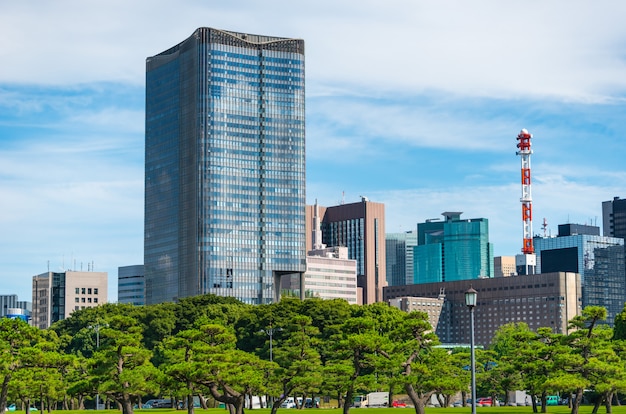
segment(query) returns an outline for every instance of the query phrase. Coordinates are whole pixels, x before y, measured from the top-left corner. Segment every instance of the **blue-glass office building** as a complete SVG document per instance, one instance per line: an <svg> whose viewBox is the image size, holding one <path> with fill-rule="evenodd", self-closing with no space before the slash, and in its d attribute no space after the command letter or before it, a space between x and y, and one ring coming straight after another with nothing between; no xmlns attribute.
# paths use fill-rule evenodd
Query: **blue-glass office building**
<svg viewBox="0 0 626 414"><path fill-rule="evenodd" d="M460 219L462 212L443 212L444 221L434 220L429 220L423 223L418 223L417 232L418 245L414 249L414 284L452 281L494 277L493 252L493 247L489 240L488 220L484 218L472 219Z"/></svg>
<svg viewBox="0 0 626 414"><path fill-rule="evenodd" d="M624 239L620 238L601 236L599 227L573 224L558 225L559 237L542 238L536 237L533 242L537 256L538 269L540 273L548 273L556 271L572 272L580 274L582 285L582 306L604 306L607 310L607 319L605 323L612 325L616 315L622 311L626 300L626 286L624 250Z"/></svg>
<svg viewBox="0 0 626 414"><path fill-rule="evenodd" d="M278 297L278 281L281 275L305 272L305 115L304 44L302 40L240 33L200 27L185 41L146 60L145 238L144 251L146 303L152 304L205 293L234 297L251 304L270 303Z"/></svg>

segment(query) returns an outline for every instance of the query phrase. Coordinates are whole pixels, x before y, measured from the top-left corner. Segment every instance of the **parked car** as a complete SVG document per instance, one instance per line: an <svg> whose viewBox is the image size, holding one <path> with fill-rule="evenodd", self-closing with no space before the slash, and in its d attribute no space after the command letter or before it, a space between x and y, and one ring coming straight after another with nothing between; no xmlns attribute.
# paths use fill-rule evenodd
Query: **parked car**
<svg viewBox="0 0 626 414"><path fill-rule="evenodd" d="M403 402L398 400L394 400L392 403L392 407L401 408L406 408L407 406L407 404Z"/></svg>
<svg viewBox="0 0 626 414"><path fill-rule="evenodd" d="M296 408L296 403L294 398L292 397L287 397L287 398L280 406L280 408L289 409Z"/></svg>
<svg viewBox="0 0 626 414"><path fill-rule="evenodd" d="M316 399L308 398L307 397L304 404L304 408L319 408L320 406L320 401L319 397L314 398Z"/></svg>
<svg viewBox="0 0 626 414"><path fill-rule="evenodd" d="M489 407L493 405L492 402L492 398L490 397L485 397L481 398L477 398L476 403L477 406L489 406Z"/></svg>
<svg viewBox="0 0 626 414"><path fill-rule="evenodd" d="M5 411L9 411L12 412L17 410L15 409L17 409L15 404L12 404L7 407L5 407ZM37 411L39 410L35 407L30 407L30 411Z"/></svg>

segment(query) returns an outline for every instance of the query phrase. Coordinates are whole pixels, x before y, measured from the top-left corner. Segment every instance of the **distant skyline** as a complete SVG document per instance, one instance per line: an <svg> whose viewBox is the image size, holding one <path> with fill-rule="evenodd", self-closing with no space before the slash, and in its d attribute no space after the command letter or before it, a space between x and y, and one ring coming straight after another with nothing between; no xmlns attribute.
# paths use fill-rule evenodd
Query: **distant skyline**
<svg viewBox="0 0 626 414"><path fill-rule="evenodd" d="M443 211L463 211L463 218L487 218L495 256L518 254L522 246L520 160L515 154L516 136L523 127L533 133L532 180L534 233L541 234L541 223L546 217L549 233L556 236L558 223L602 224L602 201L626 196L626 56L625 3L615 0L597 4L581 1L528 2L524 1L388 1L383 3L358 0L289 2L285 0L224 2L143 0L132 2L62 0L42 3L0 2L0 178L0 294L17 294L20 300L31 300L32 275L66 269L106 271L109 275L109 300L116 301L118 267L143 263L143 218L145 59L172 46L203 26L235 31L300 38L305 40L307 112L307 202L328 206L359 201L361 195L386 205L386 232L410 231L426 219L440 218Z"/></svg>

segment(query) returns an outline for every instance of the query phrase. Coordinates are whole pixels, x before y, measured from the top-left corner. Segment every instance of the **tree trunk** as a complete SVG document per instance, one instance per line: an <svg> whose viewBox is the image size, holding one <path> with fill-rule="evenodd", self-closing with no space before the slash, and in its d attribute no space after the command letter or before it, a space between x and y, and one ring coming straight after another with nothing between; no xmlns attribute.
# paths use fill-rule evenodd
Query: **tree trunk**
<svg viewBox="0 0 626 414"><path fill-rule="evenodd" d="M194 401L193 394L189 393L191 394L188 394L186 399L187 407L187 413L190 414L194 414Z"/></svg>
<svg viewBox="0 0 626 414"><path fill-rule="evenodd" d="M348 414L352 404L350 402L354 401L354 391L352 383L348 388L345 397L345 401L344 401L342 413L344 414Z"/></svg>
<svg viewBox="0 0 626 414"><path fill-rule="evenodd" d="M125 392L123 392L121 401L119 401L121 408L122 414L134 414L133 410L133 406L131 398L129 394Z"/></svg>
<svg viewBox="0 0 626 414"><path fill-rule="evenodd" d="M583 392L583 388L578 388L576 391L574 398L572 398L572 405L571 414L578 414L581 401L582 401Z"/></svg>
<svg viewBox="0 0 626 414"><path fill-rule="evenodd" d="M592 410L592 414L597 414L600 406L602 404L603 400L603 395L600 395L596 400L594 404L594 406Z"/></svg>
<svg viewBox="0 0 626 414"><path fill-rule="evenodd" d="M613 391L609 391L606 396L605 399L606 414L611 414L612 412L612 402L614 393Z"/></svg>
<svg viewBox="0 0 626 414"><path fill-rule="evenodd" d="M2 387L0 391L0 412L4 413L6 410L7 397L8 389L8 385L11 378L12 373L10 372L4 376L2 384Z"/></svg>
<svg viewBox="0 0 626 414"><path fill-rule="evenodd" d="M542 392L541 397L541 413L547 413L547 397L546 392Z"/></svg>

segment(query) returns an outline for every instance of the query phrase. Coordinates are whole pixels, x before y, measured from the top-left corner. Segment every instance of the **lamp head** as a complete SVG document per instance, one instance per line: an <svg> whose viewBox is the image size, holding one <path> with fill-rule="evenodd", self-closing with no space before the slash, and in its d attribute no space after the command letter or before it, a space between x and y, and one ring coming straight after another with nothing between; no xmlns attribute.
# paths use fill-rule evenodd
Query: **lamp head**
<svg viewBox="0 0 626 414"><path fill-rule="evenodd" d="M467 307L471 309L476 306L477 300L477 291L470 286L470 287L465 293L465 303Z"/></svg>

